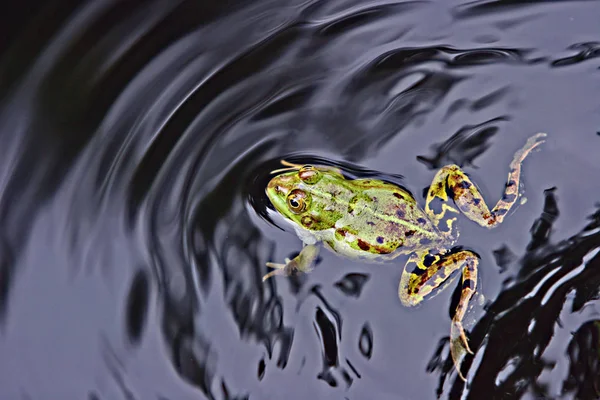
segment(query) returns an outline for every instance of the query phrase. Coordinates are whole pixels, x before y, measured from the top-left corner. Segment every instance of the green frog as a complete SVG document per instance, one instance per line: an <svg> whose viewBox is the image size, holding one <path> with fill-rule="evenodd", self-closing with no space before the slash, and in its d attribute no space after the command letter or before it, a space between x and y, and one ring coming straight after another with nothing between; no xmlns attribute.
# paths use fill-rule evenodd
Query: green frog
<svg viewBox="0 0 600 400"><path fill-rule="evenodd" d="M470 299L476 291L479 258L473 251L451 249L459 237L455 222L460 212L483 227L492 228L501 223L520 195L519 188L522 162L532 150L544 142L545 133L539 133L529 138L524 146L516 152L510 166L507 183L502 197L491 210L486 203L477 187L458 165L446 165L437 172L428 190L424 208L420 207L409 192L394 184L374 179L346 179L340 169L331 166L299 165L281 161L287 167L271 172L276 174L267 185L266 194L278 213L291 224L304 245L299 255L283 264L268 262L267 266L275 269L263 276L263 281L275 275L288 275L295 271L310 272L318 255L320 242L338 255L367 262L385 262L402 255L409 255L400 280L398 296L404 306L415 306L445 287L454 271L462 270L462 283L460 299L451 323L450 342L451 356L459 377L465 380L459 366L466 353L472 354L462 323Z"/></svg>

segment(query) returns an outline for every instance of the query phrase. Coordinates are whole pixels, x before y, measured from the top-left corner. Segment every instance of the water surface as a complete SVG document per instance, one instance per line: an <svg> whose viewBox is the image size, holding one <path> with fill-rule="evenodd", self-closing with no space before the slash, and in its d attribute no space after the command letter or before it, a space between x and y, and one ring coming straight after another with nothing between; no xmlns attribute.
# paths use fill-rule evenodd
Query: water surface
<svg viewBox="0 0 600 400"><path fill-rule="evenodd" d="M600 38L598 2L452 1L142 1L24 3L3 15L0 66L0 393L2 399L276 399L593 398L599 396L600 183ZM405 258L388 265L364 264L324 252L313 274L260 282L268 261L280 262L301 250L301 241L275 216L264 193L265 183L282 158L300 162L322 162L339 166L351 176L377 176L408 188L423 205L423 193L439 167L454 162L466 170L492 205L501 196L512 155L534 132L548 132L548 141L526 160L523 171L526 201L495 230L486 230L463 218L459 243L481 255L478 291L465 320L476 356L465 359L466 384L458 378L449 359L448 334L460 281L415 309L402 308L396 293Z"/></svg>

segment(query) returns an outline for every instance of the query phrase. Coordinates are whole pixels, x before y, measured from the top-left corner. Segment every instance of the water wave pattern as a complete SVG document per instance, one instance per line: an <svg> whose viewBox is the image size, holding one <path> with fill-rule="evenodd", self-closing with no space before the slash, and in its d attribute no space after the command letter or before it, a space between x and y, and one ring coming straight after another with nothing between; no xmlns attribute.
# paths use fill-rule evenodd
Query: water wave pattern
<svg viewBox="0 0 600 400"><path fill-rule="evenodd" d="M598 301L600 236L598 165L600 92L597 2L443 1L173 1L64 1L38 6L27 5L4 16L6 31L0 48L0 397L118 399L476 398L586 398L598 395ZM524 166L527 199L498 230L484 232L465 221L460 242L482 256L479 287L486 300L471 307L466 321L475 355L464 360L468 384L457 378L449 358L448 325L458 297L450 290L414 310L403 309L396 295L402 264L376 267L323 252L313 273L261 282L268 261L280 262L302 249L300 242L274 212L263 190L280 159L337 165L350 177L374 176L406 187L420 204L436 169L453 162L462 166L478 184L487 200L499 197L513 152L534 132L547 131L550 140Z"/></svg>

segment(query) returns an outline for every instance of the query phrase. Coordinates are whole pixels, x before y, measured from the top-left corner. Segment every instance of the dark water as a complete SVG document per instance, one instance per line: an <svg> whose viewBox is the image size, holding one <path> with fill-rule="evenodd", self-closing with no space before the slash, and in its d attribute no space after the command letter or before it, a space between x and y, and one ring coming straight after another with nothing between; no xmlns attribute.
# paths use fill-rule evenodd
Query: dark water
<svg viewBox="0 0 600 400"><path fill-rule="evenodd" d="M0 399L268 399L597 398L600 393L600 182L600 3L592 1L480 1L394 2L372 1L141 1L18 3L2 12L0 79ZM396 294L404 259L386 266L351 262L326 251L313 274L260 282L268 261L279 261L300 251L301 241L274 217L263 189L280 158L340 165L349 173L379 176L407 187L423 205L422 192L443 164L460 163L476 182L492 205L501 194L512 155L534 133L548 132L548 142L524 162L525 202L496 229L488 231L463 218L459 243L481 255L478 291L465 320L475 355L465 359L466 386L452 369L448 344L450 320L456 303L458 283L413 310L402 307Z"/></svg>

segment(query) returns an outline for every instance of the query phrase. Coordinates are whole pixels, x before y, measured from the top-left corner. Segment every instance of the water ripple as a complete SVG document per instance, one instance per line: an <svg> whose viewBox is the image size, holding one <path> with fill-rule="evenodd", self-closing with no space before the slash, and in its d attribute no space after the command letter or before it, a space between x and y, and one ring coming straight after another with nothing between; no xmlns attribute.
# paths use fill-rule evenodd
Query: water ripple
<svg viewBox="0 0 600 400"><path fill-rule="evenodd" d="M304 1L204 2L186 1L80 2L66 1L17 13L0 48L0 332L0 351L8 368L1 369L0 397L133 398L419 398L521 394L528 390L550 396L559 390L586 398L597 386L597 315L599 217L592 204L600 195L595 185L598 109L596 76L573 65L593 65L599 53L592 22L585 22L593 3L573 2L568 14L578 22L567 26L565 2L474 2ZM263 190L280 159L337 166L350 178L371 177L392 182L420 195L439 166L454 162L499 189L516 142L540 129L553 131L547 151L527 166L529 202L487 239L465 226L465 236L481 254L486 306L474 306L468 315L476 322L470 336L478 357L468 360L470 387L448 379L453 372L446 340L451 293L413 312L402 308L396 297L400 266L373 268L323 251L314 272L261 282L267 260L278 262L299 252L302 244L273 211ZM567 377L549 379L552 362L570 372Z"/></svg>

